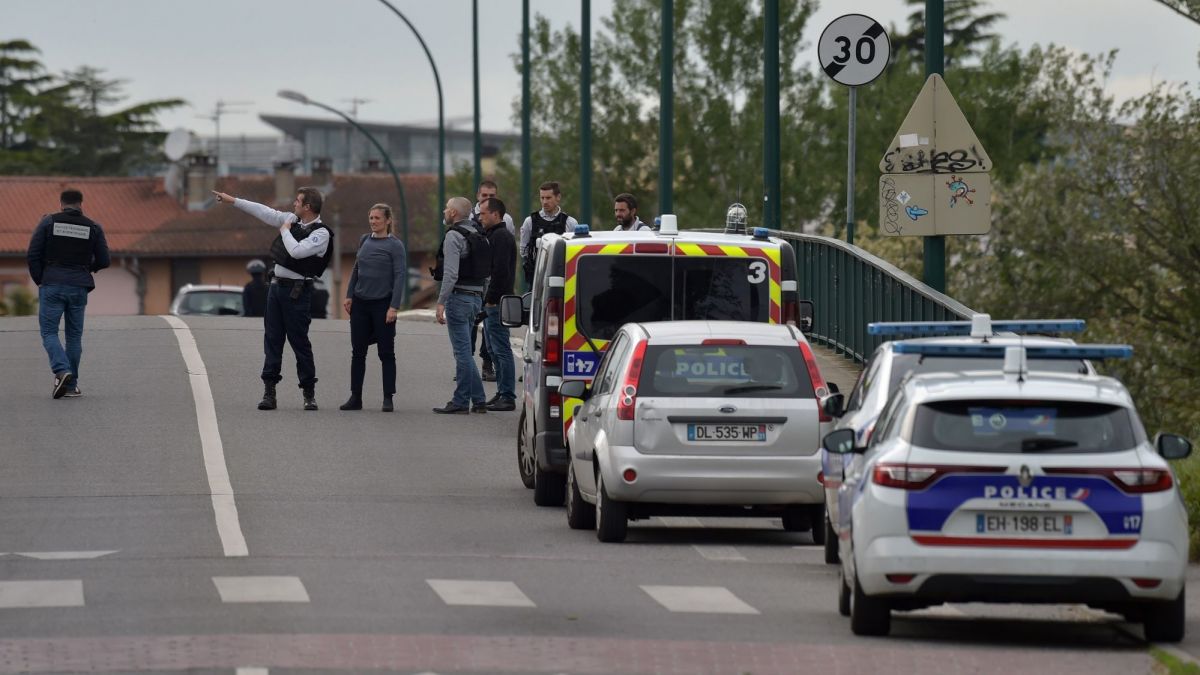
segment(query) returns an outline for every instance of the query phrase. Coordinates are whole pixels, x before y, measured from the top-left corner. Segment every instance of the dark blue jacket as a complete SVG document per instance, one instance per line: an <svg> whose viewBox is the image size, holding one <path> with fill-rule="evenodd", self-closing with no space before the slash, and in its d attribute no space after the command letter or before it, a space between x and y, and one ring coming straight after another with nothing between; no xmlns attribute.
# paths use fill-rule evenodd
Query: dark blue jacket
<svg viewBox="0 0 1200 675"><path fill-rule="evenodd" d="M54 221L54 214L44 217L39 223L32 236L27 253L27 260L30 274L33 280L38 286L54 284L85 287L90 290L94 289L95 285L92 273L110 267L111 261L106 240L101 227L96 223L97 237L92 239L92 262L87 268L70 266L48 265L45 256L51 227ZM82 217L82 211L72 208L67 208L62 212Z"/></svg>

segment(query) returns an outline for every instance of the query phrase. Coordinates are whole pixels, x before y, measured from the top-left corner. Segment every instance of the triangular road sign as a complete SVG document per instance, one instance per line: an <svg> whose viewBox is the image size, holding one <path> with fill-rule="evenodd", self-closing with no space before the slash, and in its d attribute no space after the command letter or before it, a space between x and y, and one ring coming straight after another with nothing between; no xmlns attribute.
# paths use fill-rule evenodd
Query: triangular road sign
<svg viewBox="0 0 1200 675"><path fill-rule="evenodd" d="M897 174L918 173L978 173L990 171L992 167L990 159L940 75L932 73L925 83L880 163L880 172Z"/></svg>

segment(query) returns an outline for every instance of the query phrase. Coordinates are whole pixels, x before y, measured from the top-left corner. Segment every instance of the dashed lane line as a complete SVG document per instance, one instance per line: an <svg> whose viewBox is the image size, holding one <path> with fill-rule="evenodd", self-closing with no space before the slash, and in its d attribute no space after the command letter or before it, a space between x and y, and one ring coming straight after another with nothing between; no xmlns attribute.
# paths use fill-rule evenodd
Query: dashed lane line
<svg viewBox="0 0 1200 675"><path fill-rule="evenodd" d="M41 560L79 560L94 559L110 555L118 552L118 550L110 550L106 551L61 551L39 552L17 552L10 554L12 555ZM7 555L0 552L0 557Z"/></svg>
<svg viewBox="0 0 1200 675"><path fill-rule="evenodd" d="M248 548L241 528L234 495L230 481L215 411L215 407L206 369L193 336L187 324L176 316L161 316L172 327L186 365L195 405L198 428L217 528L225 557L248 557Z"/></svg>
<svg viewBox="0 0 1200 675"><path fill-rule="evenodd" d="M428 584L446 605L470 606L513 607L536 607L535 603L519 589L515 583L507 581L427 579Z"/></svg>
<svg viewBox="0 0 1200 675"><path fill-rule="evenodd" d="M748 559L738 551L735 547L719 545L693 545L693 548L704 558L711 561L745 561Z"/></svg>
<svg viewBox="0 0 1200 675"><path fill-rule="evenodd" d="M709 586L685 586L643 585L639 587L661 605L673 613L760 614L758 610L743 601L725 587Z"/></svg>
<svg viewBox="0 0 1200 675"><path fill-rule="evenodd" d="M0 609L67 607L84 607L83 580L69 580L6 581L0 582Z"/></svg>
<svg viewBox="0 0 1200 675"><path fill-rule="evenodd" d="M294 576L239 576L237 577L216 577L212 578L223 603L309 603L310 599L305 587L300 579Z"/></svg>

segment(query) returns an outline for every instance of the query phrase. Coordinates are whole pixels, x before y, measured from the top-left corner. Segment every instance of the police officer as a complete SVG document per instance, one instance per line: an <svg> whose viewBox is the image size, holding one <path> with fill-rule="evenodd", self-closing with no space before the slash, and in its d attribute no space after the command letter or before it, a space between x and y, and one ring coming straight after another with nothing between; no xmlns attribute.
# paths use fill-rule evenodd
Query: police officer
<svg viewBox="0 0 1200 675"><path fill-rule="evenodd" d="M83 195L79 190L67 189L60 194L60 212L44 217L35 228L27 252L27 261L30 275L39 288L39 319L41 336L54 376L52 395L53 399L81 396L78 384L85 311L89 293L95 288L94 273L110 266L110 255L102 227L82 214ZM59 323L65 318L65 347L59 339Z"/></svg>
<svg viewBox="0 0 1200 675"><path fill-rule="evenodd" d="M559 183L555 181L548 181L539 186L540 211L532 213L524 221L520 230L520 250L526 286L531 285L536 259L536 242L543 234L550 233L562 234L567 231L573 231L577 222L575 218L569 216L560 209L561 193Z"/></svg>
<svg viewBox="0 0 1200 675"><path fill-rule="evenodd" d="M616 196L614 203L614 213L617 224L613 231L628 231L651 230L650 226L639 219L637 212L638 207L636 199L631 193L623 193Z"/></svg>
<svg viewBox="0 0 1200 675"><path fill-rule="evenodd" d="M268 286L264 278L267 266L261 260L255 259L247 263L246 270L251 275L251 281L246 284L243 289L243 315L247 317L260 317L264 316L268 292Z"/></svg>
<svg viewBox="0 0 1200 675"><path fill-rule="evenodd" d="M453 197L447 202L444 214L445 222L448 228L438 254L433 276L441 283L436 310L436 322L446 325L456 365L456 386L451 400L433 412L441 414L487 413L487 409L482 381L470 352L470 333L476 317L482 310L483 295L491 269L491 253L489 241L471 225L470 217L472 210L471 202L463 197Z"/></svg>
<svg viewBox="0 0 1200 675"><path fill-rule="evenodd" d="M296 357L299 385L303 392L303 406L306 411L318 410L315 394L316 375L313 354L308 332L311 321L311 300L314 280L326 270L334 251L333 234L319 219L324 197L317 188L303 187L298 190L290 213L278 211L267 206L214 191L218 202L230 204L272 226L280 228L271 248L271 255L275 262L274 278L270 285L264 318L264 363L261 377L264 383L264 395L257 408L261 410L273 410L277 407L276 386L281 379L283 348L285 340L290 344Z"/></svg>

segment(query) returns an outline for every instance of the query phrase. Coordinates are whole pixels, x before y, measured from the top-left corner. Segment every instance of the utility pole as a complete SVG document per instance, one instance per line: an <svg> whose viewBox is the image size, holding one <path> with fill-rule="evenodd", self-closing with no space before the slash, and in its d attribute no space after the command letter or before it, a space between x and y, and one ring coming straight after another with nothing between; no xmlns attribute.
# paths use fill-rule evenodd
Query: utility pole
<svg viewBox="0 0 1200 675"><path fill-rule="evenodd" d="M531 143L531 97L530 74L530 15L529 0L522 0L522 22L521 45L522 58L521 113L521 183L520 192L521 215L532 213ZM533 280L524 278L522 288L529 288ZM518 265L523 277L523 265ZM518 251L518 256L523 255L523 251Z"/></svg>
<svg viewBox="0 0 1200 675"><path fill-rule="evenodd" d="M778 230L781 222L780 135L779 90L780 75L779 58L779 0L764 0L764 142L763 167L764 185L763 226Z"/></svg>
<svg viewBox="0 0 1200 675"><path fill-rule="evenodd" d="M661 0L661 34L660 79L659 178L659 214L673 213L673 28L673 0Z"/></svg>
<svg viewBox="0 0 1200 675"><path fill-rule="evenodd" d="M582 0L581 33L581 75L580 79L581 97L581 137L580 216L581 222L592 223L592 160L591 107L591 37L590 0Z"/></svg>
<svg viewBox="0 0 1200 675"><path fill-rule="evenodd" d="M926 78L935 73L944 76L944 7L943 0L925 0L925 72ZM923 275L925 284L942 293L946 292L945 273L945 236L925 236L924 240L923 263Z"/></svg>
<svg viewBox="0 0 1200 675"><path fill-rule="evenodd" d="M481 166L482 148L480 113L480 84L479 61L479 33L478 0L472 0L472 37L473 79L474 125L473 152L474 182L473 186L476 190L482 180L482 170Z"/></svg>

